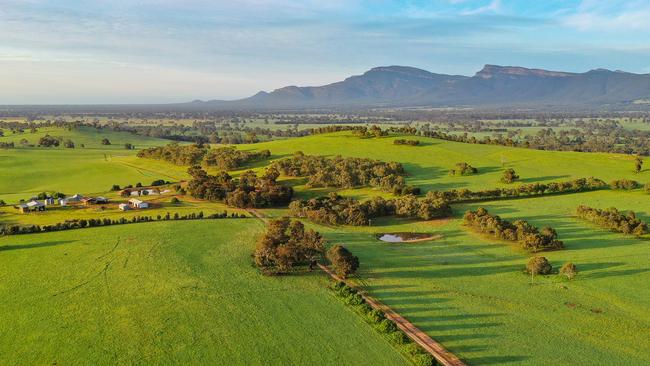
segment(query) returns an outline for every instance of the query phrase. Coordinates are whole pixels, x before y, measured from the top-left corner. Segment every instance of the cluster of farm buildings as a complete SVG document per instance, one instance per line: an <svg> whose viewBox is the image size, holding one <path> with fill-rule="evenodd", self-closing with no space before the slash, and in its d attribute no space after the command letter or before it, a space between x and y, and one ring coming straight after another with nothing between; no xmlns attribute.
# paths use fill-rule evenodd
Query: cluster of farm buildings
<svg viewBox="0 0 650 366"><path fill-rule="evenodd" d="M46 207L56 205L63 207L73 204L74 205L82 205L86 206L95 205L107 204L110 202L108 198L102 197L85 197L80 194L76 194L70 197L56 199L52 197L48 197L42 200L40 200L33 198L28 202L19 204L15 208L19 209L21 213L27 213L41 211L45 211ZM144 209L149 208L149 203L136 198L131 198L125 203L121 203L117 206L120 210L125 211L133 209ZM157 195L162 193L157 190L151 189L129 191L129 196L136 196ZM168 190L161 192L166 194L170 191Z"/></svg>

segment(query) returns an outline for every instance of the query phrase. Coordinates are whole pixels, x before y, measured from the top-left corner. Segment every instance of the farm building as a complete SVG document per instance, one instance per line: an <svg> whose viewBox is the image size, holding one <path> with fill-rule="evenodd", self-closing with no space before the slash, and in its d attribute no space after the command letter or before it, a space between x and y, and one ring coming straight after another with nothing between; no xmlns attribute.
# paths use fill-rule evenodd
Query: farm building
<svg viewBox="0 0 650 366"><path fill-rule="evenodd" d="M21 212L22 213L26 213L36 211L45 211L45 204L41 202L33 200L25 204L21 204L17 207Z"/></svg>
<svg viewBox="0 0 650 366"><path fill-rule="evenodd" d="M159 191L160 190L154 189L147 189L143 191L146 192L146 195L156 195L160 194Z"/></svg>
<svg viewBox="0 0 650 366"><path fill-rule="evenodd" d="M55 202L54 198L50 197L49 197L44 200L44 204L47 206L54 205L55 203Z"/></svg>
<svg viewBox="0 0 650 366"><path fill-rule="evenodd" d="M131 207L136 208L144 209L149 207L149 204L146 202L133 198L128 201L131 206Z"/></svg>
<svg viewBox="0 0 650 366"><path fill-rule="evenodd" d="M81 201L84 197L80 194L76 194L66 199L68 203L69 202L77 202Z"/></svg>
<svg viewBox="0 0 650 366"><path fill-rule="evenodd" d="M122 203L118 205L119 210L124 211L130 210L132 208L128 205L130 204Z"/></svg>
<svg viewBox="0 0 650 366"><path fill-rule="evenodd" d="M110 201L106 198L102 197L86 197L88 198L84 198L80 201L85 205L98 204L105 204L109 202Z"/></svg>
<svg viewBox="0 0 650 366"><path fill-rule="evenodd" d="M61 198L58 199L58 204L61 206L67 206L68 202L67 199Z"/></svg>
<svg viewBox="0 0 650 366"><path fill-rule="evenodd" d="M140 191L136 190L132 191L130 191L130 195L133 196L140 196Z"/></svg>

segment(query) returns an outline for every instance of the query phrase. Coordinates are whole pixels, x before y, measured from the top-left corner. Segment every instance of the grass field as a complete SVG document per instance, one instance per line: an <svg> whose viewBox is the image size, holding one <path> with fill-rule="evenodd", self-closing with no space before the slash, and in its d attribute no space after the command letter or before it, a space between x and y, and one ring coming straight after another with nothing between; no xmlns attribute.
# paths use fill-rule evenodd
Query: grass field
<svg viewBox="0 0 650 366"><path fill-rule="evenodd" d="M0 358L3 364L77 364L81 362L91 364L235 364L239 365L338 364L398 365L407 363L391 346L355 314L351 312L325 289L324 278L317 274L275 278L263 277L250 264L254 238L263 230L260 221L253 219L229 220L140 224L13 237L0 239L0 254L2 258L0 290Z"/></svg>
<svg viewBox="0 0 650 366"><path fill-rule="evenodd" d="M392 348L324 289L324 279L319 275L271 278L261 277L250 265L249 253L262 225L252 219L151 223L0 238L1 275L0 294L4 321L0 328L0 357L37 363L72 363L75 359L89 357L101 363L125 363L134 359L144 363L285 364L289 363L362 364L399 364L405 362ZM643 219L650 222L649 197L640 190L626 192L608 190L577 194L454 205L454 218L427 222L392 219L373 220L373 227L329 227L311 224L333 243L342 243L362 260L358 283L472 365L622 364L633 365L650 363L649 271L650 241L607 231L572 216L578 204L634 210ZM365 140L344 132L237 146L249 150L269 149L274 160L302 150L305 154L356 156L403 163L409 175L408 182L425 190L471 189L479 190L506 186L498 181L504 168L514 168L524 183L561 181L592 176L608 181L624 178L650 182L650 169L635 175L633 157L615 154L558 152L457 143L419 137L420 147L393 145L394 136ZM161 178L176 181L186 178L186 168L135 157L135 151L99 148L67 149L20 148L0 151L0 198L8 202L45 190L87 194L105 192L114 184L132 184ZM465 210L480 206L509 219L525 219L538 226L553 226L564 241L567 249L542 254L557 268L569 260L577 265L580 274L572 282L555 275L538 277L533 281L522 271L529 255L511 245L465 230L460 218ZM409 244L389 244L374 239L377 233L412 231L443 235L440 240ZM58 222L80 214L66 211L18 216L0 208L0 222ZM179 208L165 203L156 210L223 211L224 205L186 200ZM307 189L302 179L286 179L302 198L323 195L327 189ZM449 176L446 172L459 162L466 162L480 169L474 176ZM384 193L369 188L342 190L343 194L363 198ZM132 141L137 146L167 144L166 140ZM269 216L286 215L286 208L263 210ZM110 210L106 212L83 211L83 215L122 215ZM266 161L247 167L262 171ZM92 131L71 131L89 135L89 140L96 141ZM227 329L242 328L239 335ZM80 313L89 320L81 323Z"/></svg>
<svg viewBox="0 0 650 366"><path fill-rule="evenodd" d="M468 362L475 365L500 364L542 365L555 364L594 365L646 364L650 357L647 335L650 325L647 309L650 305L650 291L646 285L650 279L648 264L650 249L649 242L603 230L571 216L578 204L588 204L595 207L616 207L636 210L644 220L650 220L646 196L640 193L593 192L553 198L534 198L480 204L492 212L511 219L524 218L538 226L548 225L557 229L567 249L544 254L556 268L569 261L577 265L580 273L576 279L569 281L556 275L537 277L532 285L523 271L528 255L509 244L496 241L468 231L461 224L461 219L420 222L382 220L367 228L333 228L316 226L332 243L342 243L360 258L362 265L361 282L375 295ZM375 239L375 233L412 231L443 235L441 240L409 244L388 244ZM479 205L456 205L457 218L465 210Z"/></svg>
<svg viewBox="0 0 650 366"><path fill-rule="evenodd" d="M339 155L371 158L386 161L397 161L402 163L409 175L407 182L426 190L444 190L465 188L475 190L507 186L499 182L504 169L513 168L521 178L520 182L525 183L563 181L577 178L594 176L608 182L615 179L628 178L643 182L650 181L650 169L646 168L641 174L634 173L633 157L619 154L544 151L520 148L510 148L499 146L466 144L421 137L415 138L421 141L421 146L393 145L393 140L401 136L392 136L383 138L361 139L348 132L331 134L317 135L300 138L248 145L241 145L240 149L270 149L273 158L286 157L296 151L301 151L307 154L326 155L330 156ZM447 171L459 162L466 162L479 169L479 173L471 176L450 176Z"/></svg>

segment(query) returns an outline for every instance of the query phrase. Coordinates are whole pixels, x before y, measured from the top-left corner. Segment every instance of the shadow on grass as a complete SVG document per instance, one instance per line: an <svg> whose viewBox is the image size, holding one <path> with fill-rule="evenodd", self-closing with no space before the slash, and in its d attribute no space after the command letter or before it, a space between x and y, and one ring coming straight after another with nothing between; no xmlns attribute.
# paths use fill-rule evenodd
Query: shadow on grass
<svg viewBox="0 0 650 366"><path fill-rule="evenodd" d="M40 243L27 244L21 245L8 245L0 246L0 252L4 251L15 250L29 249L47 247L56 246L71 243L75 241L70 240L68 241L52 241Z"/></svg>

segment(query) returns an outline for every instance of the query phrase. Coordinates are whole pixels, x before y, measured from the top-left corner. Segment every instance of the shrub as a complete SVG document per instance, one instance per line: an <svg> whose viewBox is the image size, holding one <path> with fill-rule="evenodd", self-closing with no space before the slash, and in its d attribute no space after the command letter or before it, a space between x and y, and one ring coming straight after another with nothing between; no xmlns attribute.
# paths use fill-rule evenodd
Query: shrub
<svg viewBox="0 0 650 366"><path fill-rule="evenodd" d="M432 355L431 355L427 353L420 353L413 356L413 363L417 366L429 366L436 365L436 362Z"/></svg>
<svg viewBox="0 0 650 366"><path fill-rule="evenodd" d="M526 272L533 275L541 274L542 275L550 274L552 270L552 266L545 257L537 256L531 258L527 264L526 268Z"/></svg>
<svg viewBox="0 0 650 366"><path fill-rule="evenodd" d="M362 314L366 315L372 311L373 309L370 305L365 302L363 304L359 305L358 309Z"/></svg>
<svg viewBox="0 0 650 366"><path fill-rule="evenodd" d="M570 281L572 279L577 275L578 271L576 265L570 262L568 262L563 265L559 271L560 275L566 276Z"/></svg>
<svg viewBox="0 0 650 366"><path fill-rule="evenodd" d="M119 191L121 189L119 185L116 184L112 186L111 191Z"/></svg>
<svg viewBox="0 0 650 366"><path fill-rule="evenodd" d="M365 301L361 295L357 293L353 293L355 294L352 294L345 299L345 301L348 305L357 306L358 306L364 303Z"/></svg>
<svg viewBox="0 0 650 366"><path fill-rule="evenodd" d="M170 203L175 204L181 203L180 202L180 200L176 197L172 197L170 201Z"/></svg>
<svg viewBox="0 0 650 366"><path fill-rule="evenodd" d="M372 309L367 315L368 319L373 323L377 324L381 322L381 321L385 319L383 312L377 309Z"/></svg>
<svg viewBox="0 0 650 366"><path fill-rule="evenodd" d="M398 330L388 335L389 339L390 342L394 344L403 345L407 344L411 342L410 338L403 332L400 330Z"/></svg>
<svg viewBox="0 0 650 366"><path fill-rule="evenodd" d="M501 180L501 182L509 184L512 183L518 179L519 179L519 177L512 168L511 168L504 170Z"/></svg>
<svg viewBox="0 0 650 366"><path fill-rule="evenodd" d="M164 185L166 183L165 180L161 179L157 179L159 180L154 180L151 184L151 186L157 186Z"/></svg>
<svg viewBox="0 0 650 366"><path fill-rule="evenodd" d="M389 319L385 319L379 322L378 327L377 327L380 332L385 334L389 334L397 331L398 329L395 323Z"/></svg>

